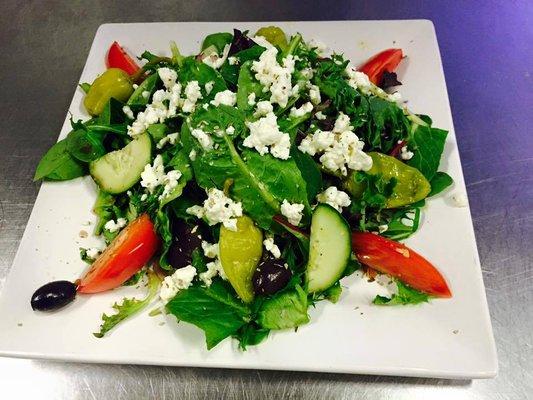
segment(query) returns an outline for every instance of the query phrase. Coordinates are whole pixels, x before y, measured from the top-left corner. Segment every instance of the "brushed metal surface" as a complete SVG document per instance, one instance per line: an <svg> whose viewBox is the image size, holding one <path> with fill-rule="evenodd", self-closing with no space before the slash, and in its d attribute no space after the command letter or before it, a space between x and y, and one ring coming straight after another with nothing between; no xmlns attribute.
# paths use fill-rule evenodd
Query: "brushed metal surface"
<svg viewBox="0 0 533 400"><path fill-rule="evenodd" d="M533 398L533 245L533 125L532 67L533 63L533 3L525 0L504 2L384 1L361 2L353 1L198 1L126 2L40 1L26 2L3 0L0 16L0 111L0 291L3 286L40 185L31 182L34 169L43 152L55 141L97 27L105 22L244 20L303 20L428 18L434 22L439 40L475 229L500 362L500 375L493 380L455 381L325 374L78 364L8 359L0 359L0 398L71 399L221 398L236 399L349 399L353 398L400 399L523 399Z"/></svg>

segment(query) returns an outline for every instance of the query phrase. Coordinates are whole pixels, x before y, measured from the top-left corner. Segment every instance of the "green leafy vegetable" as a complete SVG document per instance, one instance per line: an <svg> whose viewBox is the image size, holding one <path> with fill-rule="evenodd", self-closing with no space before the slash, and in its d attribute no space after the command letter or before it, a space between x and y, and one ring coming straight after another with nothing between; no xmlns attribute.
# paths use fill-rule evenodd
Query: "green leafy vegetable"
<svg viewBox="0 0 533 400"><path fill-rule="evenodd" d="M185 290L180 291L166 306L167 310L179 320L194 324L205 332L207 348L211 349L224 339L233 335L250 320L250 311L235 295L230 287L225 283L216 278L210 287L193 286Z"/></svg>
<svg viewBox="0 0 533 400"><path fill-rule="evenodd" d="M254 94L257 102L261 95L263 87L255 78L251 70L252 61L246 61L242 66L239 71L238 79L237 102L237 106L240 110L244 111L248 111L254 109L254 104L249 104L249 95Z"/></svg>
<svg viewBox="0 0 533 400"><path fill-rule="evenodd" d="M159 81L159 77L157 73L153 73L146 78L135 90L127 101L127 105L131 107L136 108L142 107L147 105L152 95L156 88ZM146 91L149 95L147 97L145 94Z"/></svg>
<svg viewBox="0 0 533 400"><path fill-rule="evenodd" d="M89 162L97 159L107 153L103 143L104 135L85 129L76 129L69 134L67 138L67 150L71 155L80 161L85 162Z"/></svg>
<svg viewBox="0 0 533 400"><path fill-rule="evenodd" d="M226 45L231 43L233 39L233 34L226 32L222 32L220 33L216 33L208 35L204 40L201 47L202 51L206 49L211 46L215 47L220 55L224 49Z"/></svg>
<svg viewBox="0 0 533 400"><path fill-rule="evenodd" d="M453 179L449 175L444 172L437 172L433 177L430 182L431 186L431 191L428 196L429 197L434 196L440 193L446 189L453 184Z"/></svg>
<svg viewBox="0 0 533 400"><path fill-rule="evenodd" d="M307 312L308 302L306 293L298 284L293 290L281 292L269 299L265 300L258 314L258 321L259 325L266 329L276 329L274 330L293 328L305 324L310 321Z"/></svg>
<svg viewBox="0 0 533 400"><path fill-rule="evenodd" d="M79 83L79 87L85 92L83 93L88 93L91 86L91 84L87 83L81 83L80 85Z"/></svg>
<svg viewBox="0 0 533 400"><path fill-rule="evenodd" d="M45 179L61 181L64 180L69 180L86 175L87 173L87 166L83 163L73 157L68 150L67 146L68 140L67 138L58 142L50 148L40 161L37 167L34 177L34 181Z"/></svg>
<svg viewBox="0 0 533 400"><path fill-rule="evenodd" d="M408 165L412 166L420 170L430 183L438 169L442 153L443 153L447 133L448 132L440 129L422 125L416 126L409 139L409 147L413 148L414 156L408 161Z"/></svg>
<svg viewBox="0 0 533 400"><path fill-rule="evenodd" d="M377 295L373 301L374 304L379 305L400 305L417 304L427 302L431 298L428 294L420 292L412 288L398 280L396 282L398 289L398 294L393 294L391 298L383 296Z"/></svg>
<svg viewBox="0 0 533 400"><path fill-rule="evenodd" d="M101 318L103 322L100 327L100 331L92 334L97 338L101 338L108 332L118 324L124 320L136 314L149 305L156 295L161 282L154 271L149 271L147 275L148 277L148 294L144 299L140 300L133 298L124 298L121 304L116 303L112 306L116 312L109 316L104 313Z"/></svg>

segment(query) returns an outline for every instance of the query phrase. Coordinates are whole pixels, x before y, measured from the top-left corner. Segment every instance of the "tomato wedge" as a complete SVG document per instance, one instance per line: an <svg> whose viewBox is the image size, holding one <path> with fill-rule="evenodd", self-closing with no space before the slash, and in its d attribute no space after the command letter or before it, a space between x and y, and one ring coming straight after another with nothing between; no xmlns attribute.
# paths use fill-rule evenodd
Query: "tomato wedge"
<svg viewBox="0 0 533 400"><path fill-rule="evenodd" d="M107 68L117 68L121 69L130 75L132 75L139 71L140 69L139 65L132 59L120 45L117 41L114 41L108 51L106 62Z"/></svg>
<svg viewBox="0 0 533 400"><path fill-rule="evenodd" d="M352 247L355 254L360 262L382 273L386 273L400 280L413 288L431 295L438 297L448 298L452 296L451 292L444 278L433 265L420 255L402 244L368 232L354 232L352 235Z"/></svg>
<svg viewBox="0 0 533 400"><path fill-rule="evenodd" d="M132 222L122 231L119 234L92 265L90 269L79 283L77 291L80 293L94 293L101 292L115 288L119 286L142 268L154 255L158 249L160 244L160 240L156 233L154 226L147 214L143 214Z"/></svg>
<svg viewBox="0 0 533 400"><path fill-rule="evenodd" d="M358 68L359 71L365 73L373 84L379 85L384 71L393 72L401 61L403 57L403 53L401 49L396 49L392 48L383 51L373 56Z"/></svg>

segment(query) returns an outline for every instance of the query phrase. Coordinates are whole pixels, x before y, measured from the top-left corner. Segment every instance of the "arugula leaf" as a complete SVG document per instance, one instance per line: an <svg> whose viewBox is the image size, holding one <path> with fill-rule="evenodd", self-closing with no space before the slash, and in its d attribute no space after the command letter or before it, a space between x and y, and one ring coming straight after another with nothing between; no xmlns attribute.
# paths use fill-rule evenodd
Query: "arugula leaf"
<svg viewBox="0 0 533 400"><path fill-rule="evenodd" d="M95 227L95 235L100 235L103 231L104 226L109 220L114 219L115 215L115 197L112 195L101 190L99 190L93 207L93 211L97 217L97 221Z"/></svg>
<svg viewBox="0 0 533 400"><path fill-rule="evenodd" d="M132 276L125 282L121 285L124 286L133 286L139 283L142 278L147 274L147 270L143 268Z"/></svg>
<svg viewBox="0 0 533 400"><path fill-rule="evenodd" d="M420 170L425 177L431 182L438 169L446 138L448 132L440 129L422 125L416 125L410 135L408 140L409 146L413 149L414 155L407 163L407 164Z"/></svg>
<svg viewBox="0 0 533 400"><path fill-rule="evenodd" d="M168 312L174 315L178 320L188 322L197 326L205 332L207 349L211 349L224 339L237 333L238 330L250 321L250 309L236 298L228 284L219 279L215 279L210 287L197 286L193 286L185 290L180 291L166 306Z"/></svg>
<svg viewBox="0 0 533 400"><path fill-rule="evenodd" d="M247 61L241 66L238 77L237 103L237 107L244 112L254 109L254 105L250 105L248 102L248 96L253 93L256 95L256 101L262 94L262 85L255 79L254 75L251 70L252 61Z"/></svg>
<svg viewBox="0 0 533 400"><path fill-rule="evenodd" d="M95 260L87 255L87 249L79 247L80 255L80 257L82 261L86 262L88 264L92 264Z"/></svg>
<svg viewBox="0 0 533 400"><path fill-rule="evenodd" d="M226 32L219 32L221 33L216 33L208 35L204 40L201 47L202 51L211 46L214 46L217 50L220 55L224 49L226 45L231 43L233 39L233 34Z"/></svg>
<svg viewBox="0 0 533 400"><path fill-rule="evenodd" d="M101 338L108 332L118 324L124 320L134 315L139 312L147 306L148 306L157 294L161 282L156 273L150 270L147 274L148 278L148 294L144 299L140 300L133 298L124 298L121 304L116 303L112 306L116 313L108 316L104 313L101 318L103 322L100 327L100 331L92 334L97 338Z"/></svg>
<svg viewBox="0 0 533 400"><path fill-rule="evenodd" d="M146 78L135 90L127 101L127 105L134 108L139 108L143 107L147 105L151 96L155 90L160 79L159 78L158 73L153 73ZM151 95L147 96L142 95L147 92Z"/></svg>
<svg viewBox="0 0 533 400"><path fill-rule="evenodd" d="M159 262L161 268L165 270L169 270L173 267L168 263L166 255L167 254L173 239L169 217L167 212L161 209L159 209L156 214L155 219L155 227L158 234L162 242L161 247Z"/></svg>
<svg viewBox="0 0 533 400"><path fill-rule="evenodd" d="M204 89L203 98L206 101L212 100L217 92L223 91L227 89L227 85L221 75L217 71L206 64L195 59L195 57L186 57L184 59L178 75L180 82L184 85L191 81L196 80L201 87L204 87L207 82L214 82L211 92L207 94Z"/></svg>
<svg viewBox="0 0 533 400"><path fill-rule="evenodd" d="M169 131L169 130L166 124L162 123L157 123L149 126L148 127L146 131L147 131L152 138L155 144L156 143L157 143L166 136Z"/></svg>
<svg viewBox="0 0 533 400"><path fill-rule="evenodd" d="M373 304L380 305L400 305L417 304L429 301L430 297L428 294L424 293L412 288L409 286L398 280L396 282L398 289L398 294L393 294L391 298L386 297L378 295L373 299Z"/></svg>
<svg viewBox="0 0 533 400"><path fill-rule="evenodd" d="M69 180L86 175L87 173L87 166L73 157L69 152L67 147L68 139L67 137L53 145L41 159L36 169L34 177L34 181L44 179L60 181Z"/></svg>
<svg viewBox="0 0 533 400"><path fill-rule="evenodd" d="M431 190L427 197L435 196L440 193L453 184L453 179L449 175L444 172L437 172L433 177L430 182L431 186Z"/></svg>
<svg viewBox="0 0 533 400"><path fill-rule="evenodd" d="M278 330L292 328L305 324L310 321L307 312L308 302L306 292L297 284L293 290L281 292L264 301L258 313L257 320L260 326L266 329Z"/></svg>

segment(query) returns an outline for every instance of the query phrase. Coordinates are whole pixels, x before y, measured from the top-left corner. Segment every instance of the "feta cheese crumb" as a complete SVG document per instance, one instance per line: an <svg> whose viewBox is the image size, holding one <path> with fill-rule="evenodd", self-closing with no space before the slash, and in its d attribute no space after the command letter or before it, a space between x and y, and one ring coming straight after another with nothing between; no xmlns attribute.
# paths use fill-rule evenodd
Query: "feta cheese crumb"
<svg viewBox="0 0 533 400"><path fill-rule="evenodd" d="M215 98L210 102L213 106L217 107L221 104L229 106L233 106L236 104L237 98L236 93L233 92L229 90L224 90L226 91L219 92L215 94Z"/></svg>
<svg viewBox="0 0 533 400"><path fill-rule="evenodd" d="M203 242L202 240L201 246L205 256L208 258L215 258L219 256L219 244L217 243L212 244L204 240Z"/></svg>
<svg viewBox="0 0 533 400"><path fill-rule="evenodd" d="M195 161L196 159L196 150L192 149L189 154L189 158L191 161Z"/></svg>
<svg viewBox="0 0 533 400"><path fill-rule="evenodd" d="M409 151L407 146L403 146L401 149L400 153L400 157L404 160L410 160L414 155L414 153L410 151Z"/></svg>
<svg viewBox="0 0 533 400"><path fill-rule="evenodd" d="M198 81L194 80L189 82L186 87L184 93L186 97L185 101L183 103L182 107L182 111L187 113L191 113L195 110L197 101L202 98L201 90Z"/></svg>
<svg viewBox="0 0 533 400"><path fill-rule="evenodd" d="M148 99L150 96L150 91L143 91L141 95L142 95L143 98Z"/></svg>
<svg viewBox="0 0 533 400"><path fill-rule="evenodd" d="M369 79L367 75L362 72L358 71L352 66L347 66L345 72L348 79L348 84L355 89L359 89L362 93L368 94L372 88L372 84Z"/></svg>
<svg viewBox="0 0 533 400"><path fill-rule="evenodd" d="M388 95L388 97L387 97L389 101L398 103L402 102L402 97L400 92L395 92L393 93Z"/></svg>
<svg viewBox="0 0 533 400"><path fill-rule="evenodd" d="M277 122L277 117L273 112L269 112L267 115L254 122L246 122L246 126L250 129L250 134L244 139L243 144L245 147L254 148L262 155L268 154L269 150L272 156L285 160L290 157L290 138L288 134L280 131Z"/></svg>
<svg viewBox="0 0 533 400"><path fill-rule="evenodd" d="M210 81L205 84L205 88L206 94L210 94L213 88L215 82L214 81Z"/></svg>
<svg viewBox="0 0 533 400"><path fill-rule="evenodd" d="M312 104L316 105L320 103L321 101L321 95L318 86L314 85L309 85L309 97L312 103Z"/></svg>
<svg viewBox="0 0 533 400"><path fill-rule="evenodd" d="M351 203L350 197L346 192L338 190L336 186L330 186L323 192L317 195L317 199L320 203L324 203L328 204L337 210L337 211L342 212L342 207L348 207Z"/></svg>
<svg viewBox="0 0 533 400"><path fill-rule="evenodd" d="M124 218L118 218L116 222L113 220L108 220L104 226L104 228L107 230L111 233L114 233L126 226L127 222L128 221Z"/></svg>
<svg viewBox="0 0 533 400"><path fill-rule="evenodd" d="M323 131L319 130L303 139L298 147L303 152L313 156L318 153L322 153L320 160L325 169L334 173L339 172L346 177L348 169L368 171L372 166L372 158L362 150L364 146L364 142L360 140L352 130L353 128L350 124L349 117L341 112L337 118L334 127L332 131Z"/></svg>
<svg viewBox="0 0 533 400"><path fill-rule="evenodd" d="M188 265L175 271L172 275L165 277L162 283L160 291L160 298L164 304L168 303L172 298L174 298L179 291L189 288L191 284L197 273L196 269L192 265Z"/></svg>
<svg viewBox="0 0 533 400"><path fill-rule="evenodd" d="M222 55L220 55L215 52L212 53L202 59L203 62L208 65L214 69L217 69L221 67L227 59L230 48L230 44L228 44L224 47Z"/></svg>
<svg viewBox="0 0 533 400"><path fill-rule="evenodd" d="M317 120L324 120L326 119L326 115L321 111L320 111L316 113L315 112L315 116Z"/></svg>
<svg viewBox="0 0 533 400"><path fill-rule="evenodd" d="M206 264L207 270L199 275L200 281L201 279L205 286L210 287L212 283L212 279L218 274L222 279L226 280L227 279L220 261L217 257L215 260Z"/></svg>
<svg viewBox="0 0 533 400"><path fill-rule="evenodd" d="M255 73L255 77L263 86L265 92L270 91L271 95L270 102L279 104L281 107L285 107L292 92L292 87L291 78L294 71L294 57L290 55L283 59L282 64L278 64L277 57L278 50L271 45L260 55L259 60L253 62L251 69ZM259 37L254 38L254 40L258 39Z"/></svg>
<svg viewBox="0 0 533 400"><path fill-rule="evenodd" d="M210 135L206 134L203 130L199 128L196 128L191 131L191 135L197 139L204 150L208 151L213 149L213 140Z"/></svg>
<svg viewBox="0 0 533 400"><path fill-rule="evenodd" d="M148 194L144 193L141 195L141 196L140 200L143 201L144 201L148 198Z"/></svg>
<svg viewBox="0 0 533 400"><path fill-rule="evenodd" d="M279 258L281 257L281 253L279 248L274 242L274 238L272 237L267 237L263 242L263 244L266 250L270 252L275 258Z"/></svg>
<svg viewBox="0 0 533 400"><path fill-rule="evenodd" d="M242 216L242 204L239 202L235 202L224 194L224 192L216 188L212 188L207 191L208 197L203 203L203 206L193 206L188 208L186 212L199 218L205 218L210 226L222 223L228 230L237 231L237 221L236 217Z"/></svg>
<svg viewBox="0 0 533 400"><path fill-rule="evenodd" d="M268 101L259 101L256 106L256 110L254 113L254 117L258 118L266 115L273 112L273 108L272 104Z"/></svg>
<svg viewBox="0 0 533 400"><path fill-rule="evenodd" d="M178 184L179 179L182 175L181 171L177 170L170 170L164 177L162 183L164 186L162 194L159 196L159 200L161 200L165 198L171 194Z"/></svg>
<svg viewBox="0 0 533 400"><path fill-rule="evenodd" d="M176 84L177 76L177 72L167 67L162 67L157 70L159 76L164 85L167 89L169 89Z"/></svg>
<svg viewBox="0 0 533 400"><path fill-rule="evenodd" d="M86 249L86 253L87 257L91 258L92 259L96 259L101 252L101 250L96 248L88 248L90 249Z"/></svg>
<svg viewBox="0 0 533 400"><path fill-rule="evenodd" d="M163 159L162 159L161 155L157 155L154 160L153 164L147 164L141 174L141 186L147 189L149 193L153 193L154 189L162 183L165 174L164 171Z"/></svg>
<svg viewBox="0 0 533 400"><path fill-rule="evenodd" d="M307 102L300 107L298 108L292 107L290 111L290 117L295 118L303 117L304 115L309 113L313 110L313 106L311 102Z"/></svg>
<svg viewBox="0 0 533 400"><path fill-rule="evenodd" d="M378 228L379 233L383 233L387 231L389 227L387 226L389 225L385 224L383 225L379 225Z"/></svg>
<svg viewBox="0 0 533 400"><path fill-rule="evenodd" d="M156 147L157 149L161 149L168 143L172 145L174 145L176 142L178 138L179 134L179 132L175 132L167 135L160 140L157 144Z"/></svg>
<svg viewBox="0 0 533 400"><path fill-rule="evenodd" d="M249 107L250 106L252 106L256 104L256 94L253 92L249 94L247 98Z"/></svg>
<svg viewBox="0 0 533 400"><path fill-rule="evenodd" d="M122 109L125 115L130 119L135 119L133 112L129 106L125 105Z"/></svg>
<svg viewBox="0 0 533 400"><path fill-rule="evenodd" d="M463 193L456 193L451 196L451 199L455 207L460 207L460 208L469 206L468 205L468 201L467 196Z"/></svg>
<svg viewBox="0 0 533 400"><path fill-rule="evenodd" d="M298 226L303 216L304 205L298 203L290 204L285 198L281 205L281 214L286 217L289 223L293 225Z"/></svg>
<svg viewBox="0 0 533 400"><path fill-rule="evenodd" d="M267 49L270 49L275 47L264 37L259 35L257 35L252 38L252 39L255 43Z"/></svg>
<svg viewBox="0 0 533 400"><path fill-rule="evenodd" d="M237 57L231 56L229 58L228 56L228 61L229 65L237 65L239 61L239 59Z"/></svg>
<svg viewBox="0 0 533 400"><path fill-rule="evenodd" d="M317 55L322 56L326 55L329 51L329 48L323 42L313 39L311 39L309 43L309 47L314 48L317 54Z"/></svg>

